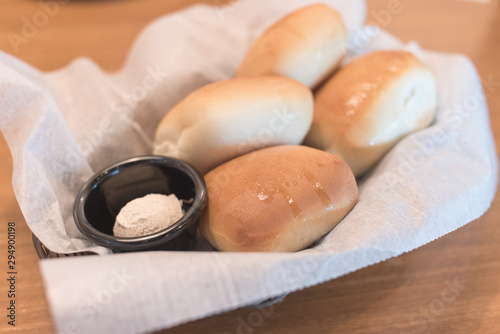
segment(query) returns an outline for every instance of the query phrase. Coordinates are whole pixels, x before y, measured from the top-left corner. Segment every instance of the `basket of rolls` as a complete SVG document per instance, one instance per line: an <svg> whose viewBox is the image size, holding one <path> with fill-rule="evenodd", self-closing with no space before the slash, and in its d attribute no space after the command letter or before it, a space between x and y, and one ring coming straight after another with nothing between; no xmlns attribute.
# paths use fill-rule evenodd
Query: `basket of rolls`
<svg viewBox="0 0 500 334"><path fill-rule="evenodd" d="M347 52L347 31L339 13L328 5L314 4L290 13L267 29L251 46L238 69L236 78L207 85L193 92L168 112L156 130L154 153L178 158L190 163L204 174L208 189L208 206L200 221L201 233L216 249L226 251L299 251L312 245L332 230L355 205L358 195L355 177L360 177L378 162L395 144L406 136L431 124L437 105L437 89L432 71L414 55L406 51L384 51L372 52L356 59L340 70L339 66Z"/></svg>
<svg viewBox="0 0 500 334"><path fill-rule="evenodd" d="M328 0L320 4L305 0L259 2L244 0L231 4L225 15L207 5L195 6L152 22L133 45L123 70L109 75L84 58L59 71L44 74L0 54L0 68L7 92L37 97L32 105L22 99L3 109L14 112L0 121L18 171L13 176L13 185L40 258L62 257L40 262L47 295L58 329L71 323L84 332L148 332L244 306L267 306L294 291L318 284L415 249L464 225L485 213L496 191L498 163L490 129L486 103L479 93L474 111L456 107L482 89L473 64L463 56L427 52L414 43L405 45L382 30L364 28L364 1ZM125 286L88 321L81 301L95 295L117 280ZM25 129L26 110L34 110L34 127ZM13 63L12 69L4 70L3 62ZM1 99L0 106L13 99Z"/></svg>

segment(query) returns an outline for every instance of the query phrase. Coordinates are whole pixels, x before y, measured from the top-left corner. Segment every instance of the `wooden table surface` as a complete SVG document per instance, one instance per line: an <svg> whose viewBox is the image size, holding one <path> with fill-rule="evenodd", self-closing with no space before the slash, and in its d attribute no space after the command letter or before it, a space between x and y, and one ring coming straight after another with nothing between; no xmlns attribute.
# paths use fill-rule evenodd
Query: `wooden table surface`
<svg viewBox="0 0 500 334"><path fill-rule="evenodd" d="M204 319L164 331L169 334L194 333L500 333L500 200L497 196L490 209L484 216L465 227L419 249L321 285L291 294L283 302L265 310L242 309ZM112 71L120 68L135 37L148 22L159 16L179 9L196 1L171 0L75 1L58 5L57 12L29 38L14 46L9 39L9 32L20 34L25 20L31 20L41 9L39 2L27 0L0 0L0 49L13 55L42 70L52 70L67 65L74 57L89 56L104 69ZM496 82L488 99L497 146L500 146L500 9L498 1L482 2L442 0L399 1L398 13L390 12L392 0L368 0L368 21L375 22L406 42L414 38L426 49L466 54L475 63L482 78ZM0 331L26 333L53 333L54 329L45 297L37 257L31 243L31 236L15 198L11 184L12 162L8 149L2 136L0 142L0 221L3 227L0 232L0 250L6 263L6 223L15 220L17 228L17 268L18 272L17 293L17 320L15 329L7 325L6 310L7 301L6 264L2 264L0 296ZM55 1L42 1L54 5ZM216 5L222 1L212 0Z"/></svg>

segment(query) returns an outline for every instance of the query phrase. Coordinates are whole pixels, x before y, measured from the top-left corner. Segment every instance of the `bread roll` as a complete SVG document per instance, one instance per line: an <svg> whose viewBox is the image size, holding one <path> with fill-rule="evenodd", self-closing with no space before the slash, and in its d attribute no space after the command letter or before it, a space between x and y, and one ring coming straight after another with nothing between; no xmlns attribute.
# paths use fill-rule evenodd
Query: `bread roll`
<svg viewBox="0 0 500 334"><path fill-rule="evenodd" d="M339 64L346 52L347 40L347 32L341 17L337 11L323 4L316 4L301 9L288 15L266 30L261 37L256 40L247 53L238 71L237 76L255 76L267 74L276 74L286 76L301 82L312 89L330 75Z"/></svg>
<svg viewBox="0 0 500 334"><path fill-rule="evenodd" d="M256 149L281 144L298 144L302 142L310 127L313 111L313 99L311 91L299 82L288 78L275 76L265 76L254 78L238 78L208 85L191 94L171 110L164 118L156 130L154 154L170 156L184 160L190 163L203 173L233 158Z"/></svg>
<svg viewBox="0 0 500 334"><path fill-rule="evenodd" d="M272 252L297 251L308 247L325 235L350 211L357 201L357 188L355 178L346 163L341 159L328 153L304 146L277 146L253 152L237 158L216 168L205 176L209 196L208 205L200 220L200 228L206 239L216 248L223 251Z"/></svg>
<svg viewBox="0 0 500 334"><path fill-rule="evenodd" d="M437 102L437 95L435 79L430 69L410 53L403 51L378 51L357 58L340 71L321 88L316 97L313 123L304 143L339 156L347 162L356 176L362 175L382 157L397 142L410 133L428 126L433 120Z"/></svg>

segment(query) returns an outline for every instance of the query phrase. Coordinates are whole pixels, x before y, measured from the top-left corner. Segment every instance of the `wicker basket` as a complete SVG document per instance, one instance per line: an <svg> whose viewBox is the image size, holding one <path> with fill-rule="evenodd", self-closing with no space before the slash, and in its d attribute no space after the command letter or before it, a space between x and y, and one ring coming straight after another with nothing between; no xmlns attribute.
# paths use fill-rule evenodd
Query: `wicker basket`
<svg viewBox="0 0 500 334"><path fill-rule="evenodd" d="M40 260L41 259L51 258L66 257L82 256L89 255L97 255L91 252L80 252L65 254L67 253L57 253L50 250L33 234L32 235L32 239L35 250Z"/></svg>

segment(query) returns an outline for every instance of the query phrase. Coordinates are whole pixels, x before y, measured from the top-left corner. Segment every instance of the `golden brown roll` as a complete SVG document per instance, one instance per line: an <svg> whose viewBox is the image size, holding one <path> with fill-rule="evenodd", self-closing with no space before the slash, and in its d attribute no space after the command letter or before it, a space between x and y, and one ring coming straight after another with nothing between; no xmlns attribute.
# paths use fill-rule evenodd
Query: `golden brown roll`
<svg viewBox="0 0 500 334"><path fill-rule="evenodd" d="M273 76L263 76L254 78L237 78L208 85L192 93L171 110L160 123L156 131L154 153L178 158L188 162L204 173L233 158L256 149L275 145L290 144L300 144L309 130L313 112L313 95L307 87L296 81L285 77Z"/></svg>
<svg viewBox="0 0 500 334"><path fill-rule="evenodd" d="M435 79L430 69L411 53L403 51L378 51L359 57L342 69L323 86L316 96L313 123L304 144L338 155L346 161L356 176L360 176L378 161L391 147L408 134L426 127L432 122L437 104L437 93Z"/></svg>
<svg viewBox="0 0 500 334"><path fill-rule="evenodd" d="M293 12L277 22L265 31L261 37L256 40L247 53L238 71L237 76L255 76L267 74L276 74L286 76L301 82L312 89L331 74L345 56L347 43L347 32L341 17L337 11L323 4L315 4Z"/></svg>
<svg viewBox="0 0 500 334"><path fill-rule="evenodd" d="M273 252L301 250L311 245L329 232L351 209L356 203L358 194L355 178L346 163L341 159L328 153L304 146L277 146L249 153L225 163L205 175L209 198L208 205L200 220L200 228L206 239L216 248L223 251L266 251Z"/></svg>

